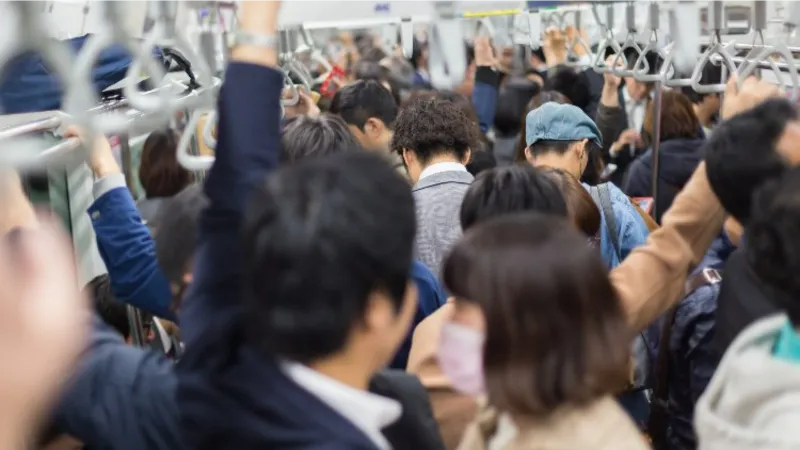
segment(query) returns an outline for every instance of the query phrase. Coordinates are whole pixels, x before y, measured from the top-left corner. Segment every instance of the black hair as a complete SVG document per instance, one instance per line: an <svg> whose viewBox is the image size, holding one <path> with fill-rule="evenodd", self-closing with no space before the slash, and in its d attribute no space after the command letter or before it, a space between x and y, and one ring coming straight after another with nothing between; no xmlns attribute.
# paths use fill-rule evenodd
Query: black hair
<svg viewBox="0 0 800 450"><path fill-rule="evenodd" d="M794 327L800 326L800 279L797 275L800 270L800 197L800 168L794 168L785 173L782 178L768 181L756 192L754 199L752 219L747 229L747 245L745 249L748 263L757 277L767 285L770 290L770 298L781 310L785 311Z"/></svg>
<svg viewBox="0 0 800 450"><path fill-rule="evenodd" d="M561 66L557 68L555 73L549 76L545 81L543 90L553 90L561 93L567 97L572 104L583 110L587 108L591 102L591 92L590 87L586 78L582 73L578 73L575 69L570 67Z"/></svg>
<svg viewBox="0 0 800 450"><path fill-rule="evenodd" d="M722 65L707 64L703 66L701 74L700 83L703 85L714 84L718 84L722 83ZM716 93L710 94L705 94L695 91L693 87L689 86L685 86L681 88L681 92L694 104L700 104L708 95L720 95ZM692 74L684 74L684 76L689 76Z"/></svg>
<svg viewBox="0 0 800 450"><path fill-rule="evenodd" d="M331 105L331 113L341 116L347 124L363 129L368 119L373 118L381 120L387 127L392 128L398 115L398 106L391 92L377 80L361 80L340 89L335 95Z"/></svg>
<svg viewBox="0 0 800 450"><path fill-rule="evenodd" d="M461 227L465 231L477 224L492 218L512 213L529 212L541 212L567 218L568 212L566 202L559 186L549 175L540 170L529 165L518 165L495 168L481 173L469 187L463 199L460 214Z"/></svg>
<svg viewBox="0 0 800 450"><path fill-rule="evenodd" d="M352 68L352 73L355 80L374 80L379 82L388 81L385 69L377 62L361 59L354 64Z"/></svg>
<svg viewBox="0 0 800 450"><path fill-rule="evenodd" d="M600 183L604 165L602 158L602 147L598 145L595 141L589 140L586 145L585 149L588 157L587 165L584 171L581 175L580 181L592 185L596 185ZM568 151L571 146L580 141L563 141L541 140L528 147L531 155L541 155L551 153L562 155Z"/></svg>
<svg viewBox="0 0 800 450"><path fill-rule="evenodd" d="M434 97L418 99L402 109L397 119L391 145L392 150L401 154L404 149L414 152L423 164L436 155L443 154L452 154L460 160L464 159L470 150L478 146L480 132L475 123L468 119L462 108L453 102Z"/></svg>
<svg viewBox="0 0 800 450"><path fill-rule="evenodd" d="M382 290L399 311L402 305L412 260L416 225L414 202L407 181L380 156L365 151L339 154L282 167L257 186L247 207L243 230L245 278L245 301L248 335L255 345L273 355L303 363L309 363L342 350L353 328L363 321L371 293Z"/></svg>
<svg viewBox="0 0 800 450"><path fill-rule="evenodd" d="M706 168L710 185L723 207L742 225L747 226L751 215L753 193L768 180L780 177L788 169L788 164L777 151L776 146L788 122L799 119L795 106L785 99L772 99L720 123L705 144Z"/></svg>
<svg viewBox="0 0 800 450"><path fill-rule="evenodd" d="M331 154L362 150L361 146L343 120L338 115L324 114L315 118L304 116L291 119L286 124L282 132L282 142L281 163L292 163L309 158L326 156Z"/></svg>
<svg viewBox="0 0 800 450"><path fill-rule="evenodd" d="M415 70L419 69L418 62L422 55L425 48L427 48L427 43L424 43L415 38L413 40L412 54L409 60L410 63Z"/></svg>
<svg viewBox="0 0 800 450"><path fill-rule="evenodd" d="M112 290L109 276L104 274L94 278L87 284L84 290L89 292L96 312L105 323L117 331L123 338L128 339L130 335L130 324L128 320L126 305L116 300Z"/></svg>
<svg viewBox="0 0 800 450"><path fill-rule="evenodd" d="M538 84L524 78L509 80L501 89L498 95L494 119L494 128L496 133L502 137L512 137L518 135L521 131L520 124L527 112L527 106L529 101L542 90Z"/></svg>
<svg viewBox="0 0 800 450"><path fill-rule="evenodd" d="M475 58L475 50L473 45L469 43L465 42L465 52L466 56L467 66L471 65L474 62Z"/></svg>
<svg viewBox="0 0 800 450"><path fill-rule="evenodd" d="M156 256L163 273L173 285L182 286L184 275L190 271L198 235L198 222L201 213L208 203L200 184L192 184L175 196L166 200L160 208L155 220L154 231Z"/></svg>
<svg viewBox="0 0 800 450"><path fill-rule="evenodd" d="M497 161L494 154L491 149L484 149L484 150L472 152L470 160L466 166L469 173L475 176L485 171L497 167Z"/></svg>

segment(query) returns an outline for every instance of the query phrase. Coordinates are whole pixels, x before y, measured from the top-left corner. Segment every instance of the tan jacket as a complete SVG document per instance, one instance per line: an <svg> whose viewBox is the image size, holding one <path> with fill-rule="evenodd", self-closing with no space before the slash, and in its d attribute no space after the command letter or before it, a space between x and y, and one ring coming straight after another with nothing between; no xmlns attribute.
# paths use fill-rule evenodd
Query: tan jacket
<svg viewBox="0 0 800 450"><path fill-rule="evenodd" d="M607 397L583 408L565 408L546 418L515 418L512 423L517 427L516 434L501 431L499 424L500 417L495 410L483 410L478 419L469 426L458 450L487 450L492 449L517 450L648 450L650 446L645 436L639 432L626 413L613 398ZM498 437L503 443L493 442Z"/></svg>
<svg viewBox="0 0 800 450"><path fill-rule="evenodd" d="M714 238L720 233L726 214L711 190L707 179L705 164L702 163L662 219L662 226L648 237L646 244L632 251L624 261L610 273L610 279L617 290L632 330L641 331L683 297L686 276L702 259ZM451 305L446 305L418 325L414 333L408 363L408 371L417 375L432 395L430 400L448 450L456 449L457 444L451 445L463 431L471 420L468 415L476 409L475 402L453 391L436 360L436 350L442 323L453 314ZM463 408L452 410L454 404Z"/></svg>

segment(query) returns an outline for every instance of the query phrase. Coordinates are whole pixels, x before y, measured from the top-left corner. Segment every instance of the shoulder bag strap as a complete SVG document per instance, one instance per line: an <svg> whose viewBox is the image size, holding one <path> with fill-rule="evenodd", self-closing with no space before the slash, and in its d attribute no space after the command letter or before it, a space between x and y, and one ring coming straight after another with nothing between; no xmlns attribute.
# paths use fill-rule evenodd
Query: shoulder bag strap
<svg viewBox="0 0 800 450"><path fill-rule="evenodd" d="M615 215L614 214L610 196L610 191L607 183L604 183L590 188L590 193L594 201L598 205L605 220L611 242L618 257L621 261L621 253L618 232Z"/></svg>

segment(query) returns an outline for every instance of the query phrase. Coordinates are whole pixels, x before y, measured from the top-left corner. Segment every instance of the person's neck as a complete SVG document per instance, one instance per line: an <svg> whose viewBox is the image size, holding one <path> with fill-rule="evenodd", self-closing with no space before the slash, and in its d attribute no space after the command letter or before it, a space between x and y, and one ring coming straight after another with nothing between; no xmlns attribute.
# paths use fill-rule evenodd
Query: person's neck
<svg viewBox="0 0 800 450"><path fill-rule="evenodd" d="M364 391L368 390L369 382L373 375L372 370L364 367L365 366L363 358L354 357L347 353L342 353L308 364L308 367L317 372L348 386Z"/></svg>
<svg viewBox="0 0 800 450"><path fill-rule="evenodd" d="M425 163L424 168L427 168L440 163L449 163L464 164L457 157L447 154L449 155L445 155L437 156L433 157Z"/></svg>
<svg viewBox="0 0 800 450"><path fill-rule="evenodd" d="M547 167L562 170L572 175L578 179L580 179L581 174L579 168L574 167L574 166L565 155L561 155L554 153L548 153L536 157L534 164L537 167Z"/></svg>

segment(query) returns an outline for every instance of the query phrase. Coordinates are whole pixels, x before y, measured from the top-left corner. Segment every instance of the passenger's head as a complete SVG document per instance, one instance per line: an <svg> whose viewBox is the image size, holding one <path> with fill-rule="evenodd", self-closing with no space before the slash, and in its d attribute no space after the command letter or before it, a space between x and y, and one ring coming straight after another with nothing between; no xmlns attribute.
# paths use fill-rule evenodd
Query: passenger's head
<svg viewBox="0 0 800 450"><path fill-rule="evenodd" d="M664 142L674 139L691 139L701 137L702 128L689 99L680 92L666 90L662 93L661 114L660 142ZM646 111L642 127L645 141L651 144L654 131L655 102L651 102Z"/></svg>
<svg viewBox="0 0 800 450"><path fill-rule="evenodd" d="M153 228L154 232L156 256L160 267L170 283L174 297L172 309L177 311L184 293L192 279L192 265L195 247L198 237L198 223L201 213L208 203L200 184L193 184L186 188L178 194L167 200L159 210Z"/></svg>
<svg viewBox="0 0 800 450"><path fill-rule="evenodd" d="M545 416L564 406L580 406L616 392L629 377L629 350L631 338L618 297L608 278L606 267L597 251L586 244L586 237L570 226L564 218L536 213L503 216L482 223L467 231L444 262L443 281L446 288L455 297L455 312L452 320L444 325L439 350L439 362L458 390L471 394L487 394L491 405L514 416Z"/></svg>
<svg viewBox="0 0 800 450"><path fill-rule="evenodd" d="M588 192L577 179L562 169L545 168L544 173L550 176L556 183L559 187L566 203L568 215L578 230L588 237L593 238L598 235L601 225L601 215L597 206Z"/></svg>
<svg viewBox="0 0 800 450"><path fill-rule="evenodd" d="M407 333L416 308L416 291L409 277L416 226L414 203L407 181L380 156L365 152L332 155L282 167L257 186L248 206L243 228L245 280L245 305L249 340L268 354L310 365L324 361L345 360L352 364L347 369L358 375L368 377L386 365Z"/></svg>
<svg viewBox="0 0 800 450"><path fill-rule="evenodd" d="M707 126L716 121L721 105L721 95L718 93L698 93L690 86L682 87L682 91L693 104L698 117L702 124ZM716 66L712 64L706 64L702 70L700 83L704 85L711 84L718 84L722 83L722 66Z"/></svg>
<svg viewBox="0 0 800 450"><path fill-rule="evenodd" d="M497 167L497 161L495 156L491 149L482 149L471 152L470 162L466 166L468 172L474 176Z"/></svg>
<svg viewBox="0 0 800 450"><path fill-rule="evenodd" d="M800 271L800 168L794 168L787 172L781 179L768 181L756 194L751 222L747 230L747 245L746 250L747 260L756 275L770 289L769 296L781 311L785 311L794 327L800 327L800 279L798 275Z"/></svg>
<svg viewBox="0 0 800 450"><path fill-rule="evenodd" d="M554 75L549 76L545 82L543 89L548 90L556 91L567 97L572 104L583 110L591 103L591 90L585 77L581 74L577 73L574 68L566 67L559 67Z"/></svg>
<svg viewBox="0 0 800 450"><path fill-rule="evenodd" d="M392 136L392 130L398 114L398 107L392 94L385 86L374 80L366 80L356 82L341 89L336 93L331 106L331 112L340 115L365 149L372 151L387 152Z"/></svg>
<svg viewBox="0 0 800 450"><path fill-rule="evenodd" d="M653 90L654 86L653 82L639 80L634 77L624 77L624 88L633 101L641 101L648 98ZM629 46L624 52L627 62L627 68L632 71L640 55L638 51ZM654 74L659 63L659 57L653 52L645 56L650 69L647 73Z"/></svg>
<svg viewBox="0 0 800 450"><path fill-rule="evenodd" d="M494 119L494 128L497 135L501 137L514 137L521 133L524 128L519 125L528 111L527 107L529 102L540 90L539 85L526 79L514 79L505 84L501 89L498 95Z"/></svg>
<svg viewBox="0 0 800 450"><path fill-rule="evenodd" d="M471 150L479 143L479 131L455 103L434 97L415 101L400 111L395 126L395 130L391 145L392 150L401 155L405 166L413 183L417 182L424 168L439 162L457 162L465 165L469 162Z"/></svg>
<svg viewBox="0 0 800 450"><path fill-rule="evenodd" d="M568 208L563 195L555 181L540 170L528 165L499 167L482 173L475 179L468 189L463 199L460 214L461 227L465 231L484 221L500 216L524 212L538 212L567 217Z"/></svg>
<svg viewBox="0 0 800 450"><path fill-rule="evenodd" d="M560 104L569 104L570 102L568 98L559 92L550 90L542 90L537 94L528 102L525 113L521 119L521 123L519 127L519 136L517 142L517 147L515 153L515 161L521 163L527 160L525 151L527 147L525 133L527 114L546 103L552 102Z"/></svg>
<svg viewBox="0 0 800 450"><path fill-rule="evenodd" d="M602 140L600 132L596 125L582 110L575 106L550 102L545 104L529 113L526 118L526 143L525 156L527 161L536 166L546 166L563 169L580 180L591 161L590 153L600 154L602 150Z"/></svg>
<svg viewBox="0 0 800 450"><path fill-rule="evenodd" d="M130 325L128 320L126 304L117 301L113 293L108 275L101 275L89 281L84 290L89 292L93 302L94 309L103 321L117 332L128 342L130 342Z"/></svg>
<svg viewBox="0 0 800 450"><path fill-rule="evenodd" d="M170 197L177 194L193 181L192 174L180 165L177 160L177 144L180 136L173 130L159 130L151 133L143 144L139 169L139 180L147 198Z"/></svg>
<svg viewBox="0 0 800 450"><path fill-rule="evenodd" d="M343 152L361 151L362 147L343 120L338 115L324 114L318 117L299 116L288 121L282 132L282 144L281 163L294 163L304 159L320 157Z"/></svg>
<svg viewBox="0 0 800 450"><path fill-rule="evenodd" d="M767 181L780 177L788 167L800 164L800 119L795 105L784 99L773 99L720 123L706 144L706 170L711 187L725 209L744 226L748 225L751 215L753 192Z"/></svg>
<svg viewBox="0 0 800 450"><path fill-rule="evenodd" d="M409 60L410 63L415 70L427 70L428 64L429 51L427 42L421 41L415 38L413 41L412 54Z"/></svg>

